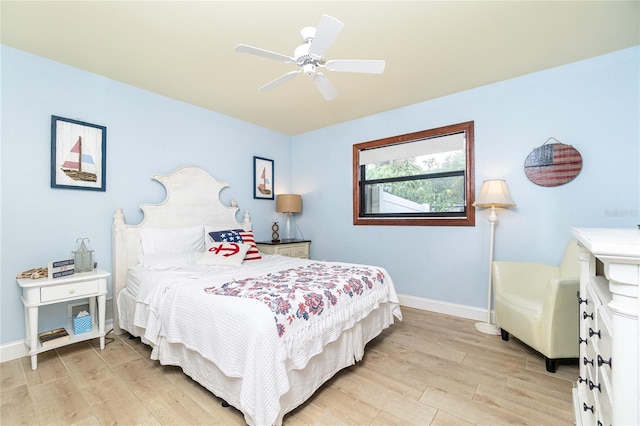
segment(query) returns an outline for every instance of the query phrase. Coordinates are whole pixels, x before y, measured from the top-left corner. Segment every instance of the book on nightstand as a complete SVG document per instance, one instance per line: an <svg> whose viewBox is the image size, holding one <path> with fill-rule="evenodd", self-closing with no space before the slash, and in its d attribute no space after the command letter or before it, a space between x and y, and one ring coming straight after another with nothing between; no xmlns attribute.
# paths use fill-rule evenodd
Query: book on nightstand
<svg viewBox="0 0 640 426"><path fill-rule="evenodd" d="M48 331L39 334L38 337L43 347L48 347L60 343L64 342L69 340L69 335L68 331L64 328L60 328Z"/></svg>

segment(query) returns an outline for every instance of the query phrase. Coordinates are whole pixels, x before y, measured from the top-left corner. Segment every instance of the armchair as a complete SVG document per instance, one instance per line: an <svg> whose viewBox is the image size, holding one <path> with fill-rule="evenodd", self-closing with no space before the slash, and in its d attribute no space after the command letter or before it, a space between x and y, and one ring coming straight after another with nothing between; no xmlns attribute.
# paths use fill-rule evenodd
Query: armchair
<svg viewBox="0 0 640 426"><path fill-rule="evenodd" d="M558 359L579 357L579 327L577 294L579 290L579 266L577 241L572 240L568 243L560 266L556 266L531 262L518 262L494 261L492 267L495 302L495 310L496 322L501 329L502 340L507 341L510 333L524 343L542 354L545 358L546 370L554 374L557 369Z"/></svg>

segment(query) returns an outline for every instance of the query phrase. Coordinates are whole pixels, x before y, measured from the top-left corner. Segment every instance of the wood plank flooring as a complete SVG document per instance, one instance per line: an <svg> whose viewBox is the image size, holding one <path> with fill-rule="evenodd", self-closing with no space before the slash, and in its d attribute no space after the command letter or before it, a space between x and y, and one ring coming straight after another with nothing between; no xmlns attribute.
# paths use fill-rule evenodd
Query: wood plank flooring
<svg viewBox="0 0 640 426"><path fill-rule="evenodd" d="M363 361L337 374L305 403L284 417L284 425L498 425L509 424L532 425L573 425L571 390L578 375L577 362L562 363L555 374L547 373L541 356L512 337L509 342L475 331L474 321L404 307L404 320L393 325L368 345ZM149 359L150 349L138 340L119 335L100 352L97 340L79 343L40 354L36 371L31 371L29 357L0 364L0 425L245 425L239 410L221 407L221 401L181 372L180 368L163 366Z"/></svg>

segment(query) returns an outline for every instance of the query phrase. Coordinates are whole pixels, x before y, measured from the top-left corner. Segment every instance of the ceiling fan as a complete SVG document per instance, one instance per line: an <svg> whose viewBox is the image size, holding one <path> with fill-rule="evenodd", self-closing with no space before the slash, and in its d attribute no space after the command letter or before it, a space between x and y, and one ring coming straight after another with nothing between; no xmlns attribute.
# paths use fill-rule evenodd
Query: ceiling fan
<svg viewBox="0 0 640 426"><path fill-rule="evenodd" d="M324 55L336 39L344 26L342 22L328 15L323 15L317 27L305 27L300 31L304 43L295 49L293 56L289 56L242 44L238 44L235 48L235 52L247 53L286 63L295 63L300 69L289 72L259 88L259 90L271 90L294 78L301 72L311 77L315 84L326 100L331 100L339 94L325 74L318 71L319 67L331 71L379 74L383 72L385 67L385 60L333 60L325 61Z"/></svg>

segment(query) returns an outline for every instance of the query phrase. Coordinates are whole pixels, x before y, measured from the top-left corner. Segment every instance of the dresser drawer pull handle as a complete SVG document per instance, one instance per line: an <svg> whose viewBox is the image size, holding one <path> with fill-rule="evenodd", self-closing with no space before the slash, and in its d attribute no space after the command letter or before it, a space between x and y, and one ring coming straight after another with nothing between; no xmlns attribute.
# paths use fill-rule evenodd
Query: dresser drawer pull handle
<svg viewBox="0 0 640 426"><path fill-rule="evenodd" d="M599 420L598 419L597 424L599 426L603 426L602 422Z"/></svg>
<svg viewBox="0 0 640 426"><path fill-rule="evenodd" d="M589 328L589 336L591 337L595 335L597 335L598 338L602 338L601 337L600 331L595 331L591 328Z"/></svg>
<svg viewBox="0 0 640 426"><path fill-rule="evenodd" d="M597 358L597 363L600 368L603 364L607 364L611 369L611 364L612 360L610 357L609 360L605 360L600 356L602 355L598 355Z"/></svg>
<svg viewBox="0 0 640 426"><path fill-rule="evenodd" d="M578 294L578 298L579 304L585 303L585 305L588 305L588 299L581 299Z"/></svg>
<svg viewBox="0 0 640 426"><path fill-rule="evenodd" d="M592 413L594 413L594 407L592 406L587 406L587 404L585 403L583 403L583 411L585 411L585 412L589 410L591 410Z"/></svg>
<svg viewBox="0 0 640 426"><path fill-rule="evenodd" d="M583 364L585 365L589 364L594 365L594 361L593 360L589 360L585 357L583 357Z"/></svg>
<svg viewBox="0 0 640 426"><path fill-rule="evenodd" d="M588 315L586 311L584 311L583 314L583 319L585 319L589 317L590 317L592 321L594 319L594 315L593 313L589 314Z"/></svg>
<svg viewBox="0 0 640 426"><path fill-rule="evenodd" d="M580 375L579 378L578 383L587 382L587 379L586 378L582 378Z"/></svg>
<svg viewBox="0 0 640 426"><path fill-rule="evenodd" d="M592 389L597 388L601 393L601 386L600 384L596 385L590 380L588 385L590 390L594 390Z"/></svg>
<svg viewBox="0 0 640 426"><path fill-rule="evenodd" d="M582 339L580 336L579 339L579 344L580 344L584 343L588 345L588 340L586 339Z"/></svg>

